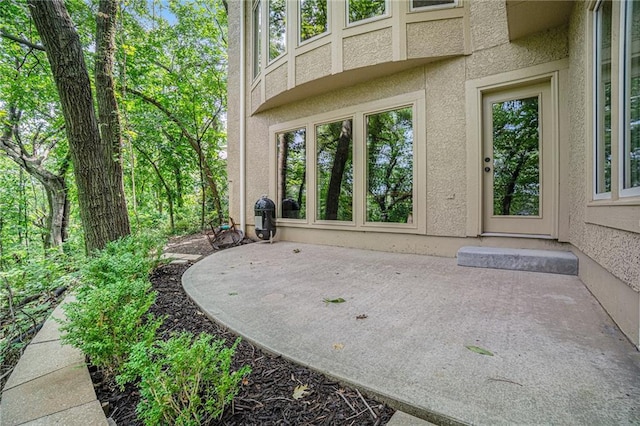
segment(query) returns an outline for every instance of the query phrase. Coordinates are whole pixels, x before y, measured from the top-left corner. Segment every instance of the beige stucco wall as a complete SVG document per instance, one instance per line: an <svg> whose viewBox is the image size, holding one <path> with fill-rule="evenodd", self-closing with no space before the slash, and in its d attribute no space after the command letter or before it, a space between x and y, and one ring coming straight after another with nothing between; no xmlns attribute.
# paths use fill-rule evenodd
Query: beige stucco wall
<svg viewBox="0 0 640 426"><path fill-rule="evenodd" d="M469 14L470 54L423 64L382 77L339 88L326 87L323 94L306 97L247 117L246 144L247 159L246 190L246 214L249 227L253 224L253 204L261 195L269 193L271 181L275 179L275 164L270 164L269 127L281 123L416 91L424 91L426 108L425 127L426 235L394 235L385 240L380 234L283 226L278 232L282 238L387 250L446 255L451 256L459 246L471 244L553 248L557 243L511 239L465 239L471 193L467 194L467 142L465 82L524 69L569 58L568 77L562 81L560 98L567 100L566 110L559 115L569 116L561 125L559 148L570 161L561 164L561 194L567 197L567 208L560 220L562 231L581 260L581 278L634 343L639 345L640 336L640 234L587 223L585 212L589 199L590 135L588 131L589 104L587 79L588 59L587 2L576 2L569 25L545 31L511 42L508 37L505 1L483 0L467 3ZM230 7L229 104L229 145L230 211L233 218L239 217L239 152L238 145L239 89L237 51L238 7ZM294 81L307 83L331 73L332 47L326 46L297 58ZM371 38L385 49L364 62L389 61L389 37L385 31L376 30L368 36L344 41L348 49L366 50ZM247 111L255 111L260 103L260 84L251 91L251 74L247 72ZM362 58L345 58L346 68L359 65ZM420 25L409 28L417 34L431 31ZM274 84L267 97L286 89ZM431 51L423 47L419 54Z"/></svg>
<svg viewBox="0 0 640 426"><path fill-rule="evenodd" d="M590 81L587 73L589 69L589 57L588 4L580 2L576 5L571 18L569 43L570 51L569 105L570 117L570 164L566 165L569 169L570 203L570 216L569 229L570 241L577 250L581 260L580 275L583 281L623 330L636 345L640 344L640 256L640 234L587 223L585 213L590 200L591 187L590 180L592 137L589 130L590 100L589 95Z"/></svg>

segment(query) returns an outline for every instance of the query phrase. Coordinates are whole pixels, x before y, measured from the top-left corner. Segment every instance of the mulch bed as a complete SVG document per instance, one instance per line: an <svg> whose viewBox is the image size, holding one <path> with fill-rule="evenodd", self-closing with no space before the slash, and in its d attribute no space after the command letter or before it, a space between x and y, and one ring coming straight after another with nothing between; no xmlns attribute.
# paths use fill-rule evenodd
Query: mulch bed
<svg viewBox="0 0 640 426"><path fill-rule="evenodd" d="M249 364L252 371L245 381L232 405L228 407L216 425L385 425L395 412L391 408L363 395L356 389L345 387L317 372L264 352L243 340L237 349L234 361L234 368ZM169 264L157 268L151 275L152 286L158 294L156 302L151 311L157 316L167 317L160 331L164 339L173 332L188 331L197 334L205 332L226 340L230 346L236 339L235 335L209 319L185 294L181 285L181 276L190 265ZM122 393L114 383L104 383L99 372L91 371L98 398L107 409L112 419L119 425L135 425L142 424L136 417L135 408L140 398L134 386L127 387ZM196 254L209 254L212 250L208 242L200 236L188 239L170 242L167 251ZM298 400L293 398L294 387L307 384L309 394Z"/></svg>

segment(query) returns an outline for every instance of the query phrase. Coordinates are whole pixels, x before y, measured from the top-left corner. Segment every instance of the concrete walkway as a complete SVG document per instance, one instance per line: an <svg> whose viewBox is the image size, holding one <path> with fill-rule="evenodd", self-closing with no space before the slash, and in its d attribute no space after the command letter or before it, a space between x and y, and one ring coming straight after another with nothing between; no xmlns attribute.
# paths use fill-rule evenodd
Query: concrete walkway
<svg viewBox="0 0 640 426"><path fill-rule="evenodd" d="M53 425L78 426L109 425L98 400L82 353L73 347L61 344L58 324L54 318L63 318L62 306L69 298L57 307L42 328L27 347L2 391L2 402L0 406L0 426L25 425Z"/></svg>
<svg viewBox="0 0 640 426"><path fill-rule="evenodd" d="M256 344L390 401L393 406L439 424L640 424L640 353L632 346L576 276L459 267L453 259L279 242L272 244L257 243L226 250L203 259L186 272L182 281L187 292L210 316ZM326 302L342 298L344 303Z"/></svg>

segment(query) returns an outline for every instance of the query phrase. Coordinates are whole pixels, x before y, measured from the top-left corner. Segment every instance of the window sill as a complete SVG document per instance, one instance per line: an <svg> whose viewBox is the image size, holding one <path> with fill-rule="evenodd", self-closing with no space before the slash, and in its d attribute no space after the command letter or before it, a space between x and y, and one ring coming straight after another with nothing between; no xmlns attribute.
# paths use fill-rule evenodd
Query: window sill
<svg viewBox="0 0 640 426"><path fill-rule="evenodd" d="M587 223L604 226L612 228L636 233L640 233L640 200L636 199L634 200L623 200L613 201L609 200L595 201L587 205L585 220Z"/></svg>

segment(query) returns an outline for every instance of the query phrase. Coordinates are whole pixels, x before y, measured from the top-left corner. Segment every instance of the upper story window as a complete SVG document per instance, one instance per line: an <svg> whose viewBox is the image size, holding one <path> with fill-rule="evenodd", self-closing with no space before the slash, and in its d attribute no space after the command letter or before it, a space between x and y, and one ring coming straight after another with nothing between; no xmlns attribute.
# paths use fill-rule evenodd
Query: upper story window
<svg viewBox="0 0 640 426"><path fill-rule="evenodd" d="M301 43L328 32L328 4L327 0L300 0L299 5L299 41Z"/></svg>
<svg viewBox="0 0 640 426"><path fill-rule="evenodd" d="M269 62L270 62L276 59L286 51L286 0L269 0L268 4L269 28Z"/></svg>
<svg viewBox="0 0 640 426"><path fill-rule="evenodd" d="M388 14L388 5L387 0L347 0L347 25L373 19L384 16Z"/></svg>
<svg viewBox="0 0 640 426"><path fill-rule="evenodd" d="M610 0L604 0L596 4L594 24L594 73L595 81L594 114L595 133L594 140L594 199L612 199L640 195L640 3L633 1L614 2ZM620 52L616 56L613 52Z"/></svg>
<svg viewBox="0 0 640 426"><path fill-rule="evenodd" d="M456 6L458 0L411 0L411 11L419 11L423 9L427 9L449 7Z"/></svg>
<svg viewBox="0 0 640 426"><path fill-rule="evenodd" d="M259 0L254 4L252 20L253 32L253 77L256 78L261 71L261 56L262 24L261 1Z"/></svg>

